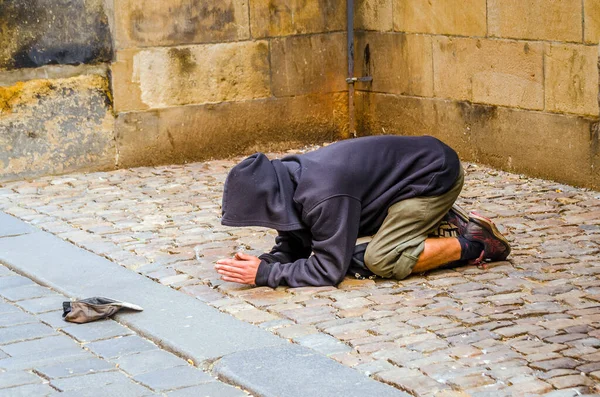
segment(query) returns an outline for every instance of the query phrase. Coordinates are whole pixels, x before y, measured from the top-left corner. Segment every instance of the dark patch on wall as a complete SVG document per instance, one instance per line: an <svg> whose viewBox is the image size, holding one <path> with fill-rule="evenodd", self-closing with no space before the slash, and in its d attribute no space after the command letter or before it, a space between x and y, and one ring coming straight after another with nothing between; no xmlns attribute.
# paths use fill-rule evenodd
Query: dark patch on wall
<svg viewBox="0 0 600 397"><path fill-rule="evenodd" d="M217 7L213 6L206 6L202 7L200 14L201 17L207 19L212 19L213 23L209 25L209 29L218 31L224 29L227 25L235 21L233 5L231 5L226 9L221 9Z"/></svg>
<svg viewBox="0 0 600 397"><path fill-rule="evenodd" d="M497 107L488 105L475 104L468 102L457 102L457 104L460 109L461 115L467 125L481 124L485 124L487 122L496 118L497 112Z"/></svg>
<svg viewBox="0 0 600 397"><path fill-rule="evenodd" d="M363 65L362 76L364 77L373 76L372 71L371 54L370 45L368 42L365 46L363 53ZM371 90L373 85L373 80L369 81L370 82L363 83L359 85L359 89L362 88L369 90Z"/></svg>
<svg viewBox="0 0 600 397"><path fill-rule="evenodd" d="M129 38L139 45L165 45L195 43L210 41L219 41L225 39L229 40L237 37L238 26L240 22L236 20L236 8L233 1L187 0L189 1L170 1L168 7L144 7L144 3L132 4L129 13L128 23L125 25Z"/></svg>
<svg viewBox="0 0 600 397"><path fill-rule="evenodd" d="M590 124L590 152L592 160L597 159L600 163L600 121Z"/></svg>
<svg viewBox="0 0 600 397"><path fill-rule="evenodd" d="M367 68L367 70L370 66L370 47L368 43L367 43L364 50L364 59L365 65Z"/></svg>
<svg viewBox="0 0 600 397"><path fill-rule="evenodd" d="M112 40L108 22L102 0L0 0L0 69L10 69L29 68L52 64L88 64L110 62L113 56Z"/></svg>
<svg viewBox="0 0 600 397"><path fill-rule="evenodd" d="M235 20L235 13L232 3L228 7L224 9L220 6L201 4L207 2L197 0L191 3L187 3L182 7L173 9L171 13L173 19L182 22L178 24L169 24L172 31L167 37L171 40L186 42L194 42L198 36L207 30L220 32L228 28Z"/></svg>
<svg viewBox="0 0 600 397"><path fill-rule="evenodd" d="M180 73L183 74L190 74L196 69L197 65L194 60L190 48L170 48L169 51L169 55L174 62L177 66Z"/></svg>

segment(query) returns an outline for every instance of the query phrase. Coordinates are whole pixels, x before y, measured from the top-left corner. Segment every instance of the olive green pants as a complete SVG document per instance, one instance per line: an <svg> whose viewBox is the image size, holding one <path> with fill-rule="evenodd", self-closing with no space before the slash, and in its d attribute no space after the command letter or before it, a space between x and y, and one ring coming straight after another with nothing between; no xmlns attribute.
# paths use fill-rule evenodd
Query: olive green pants
<svg viewBox="0 0 600 397"><path fill-rule="evenodd" d="M430 197L417 197L400 201L389 208L388 213L381 227L368 244L365 254L365 265L376 275L387 278L403 279L409 275L424 249L425 241L430 234L434 232L444 217L448 212L460 194L464 181L464 173L461 166L458 179L450 190L442 195Z"/></svg>

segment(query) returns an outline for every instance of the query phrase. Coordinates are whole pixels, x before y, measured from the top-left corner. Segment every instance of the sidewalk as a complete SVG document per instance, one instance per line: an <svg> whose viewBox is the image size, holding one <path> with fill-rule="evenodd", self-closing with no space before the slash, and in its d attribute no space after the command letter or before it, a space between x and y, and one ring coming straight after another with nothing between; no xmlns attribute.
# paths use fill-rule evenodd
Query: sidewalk
<svg viewBox="0 0 600 397"><path fill-rule="evenodd" d="M62 321L62 302L69 298L0 266L0 396L45 396L59 394L63 396L111 396L130 397L157 395L176 397L204 395L242 397L248 394L221 382L191 365L185 360L163 350L155 344L115 321L108 320L85 324L75 324Z"/></svg>
<svg viewBox="0 0 600 397"><path fill-rule="evenodd" d="M222 185L228 169L236 162L226 160L178 166L133 169L102 173L80 174L4 184L0 189L0 209L56 236L175 290L177 294L191 296L233 317L263 329L416 396L505 396L522 394L564 396L600 393L597 386L600 381L600 193L468 164L466 184L458 203L495 219L514 246L510 261L493 264L488 271L472 267L438 271L400 281L345 280L338 288L250 288L221 281L212 266L216 260L240 249L256 254L272 247L274 232L258 228L233 229L220 226L218 217Z"/></svg>

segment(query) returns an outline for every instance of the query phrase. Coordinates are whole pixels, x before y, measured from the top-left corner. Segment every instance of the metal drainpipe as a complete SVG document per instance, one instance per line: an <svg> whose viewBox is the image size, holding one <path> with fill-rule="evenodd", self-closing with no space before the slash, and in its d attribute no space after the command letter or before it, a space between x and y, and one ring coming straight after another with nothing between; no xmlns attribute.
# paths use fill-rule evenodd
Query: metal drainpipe
<svg viewBox="0 0 600 397"><path fill-rule="evenodd" d="M372 76L358 77L360 78L354 77L354 0L347 0L347 43L348 65L348 76L346 80L348 87L348 101L349 123L349 135L356 138L355 111L354 100L355 82L365 82L372 81Z"/></svg>

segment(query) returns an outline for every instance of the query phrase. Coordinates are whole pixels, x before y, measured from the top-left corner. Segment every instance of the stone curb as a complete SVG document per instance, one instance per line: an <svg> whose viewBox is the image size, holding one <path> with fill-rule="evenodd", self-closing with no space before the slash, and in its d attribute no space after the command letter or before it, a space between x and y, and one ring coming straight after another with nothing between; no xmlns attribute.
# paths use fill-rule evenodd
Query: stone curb
<svg viewBox="0 0 600 397"><path fill-rule="evenodd" d="M219 378L234 384L243 384L245 389L254 395L267 396L303 397L308 396L348 396L353 397L376 396L380 397L395 396L410 396L405 393L381 383L376 382L347 367L342 367L336 362L306 348L296 345L290 344L282 347L258 349L254 351L244 351L225 356L215 364L213 371Z"/></svg>
<svg viewBox="0 0 600 397"><path fill-rule="evenodd" d="M245 323L217 310L194 298L157 283L143 276L31 226L0 211L0 262L39 283L76 299L97 296L104 296L134 303L144 307L144 312L118 314L114 318L159 345L206 368L215 362L214 374L260 396L273 396L387 395L407 396L403 392L368 378L359 372L346 367L309 349L291 344L261 328ZM299 389L310 383L311 394Z"/></svg>

